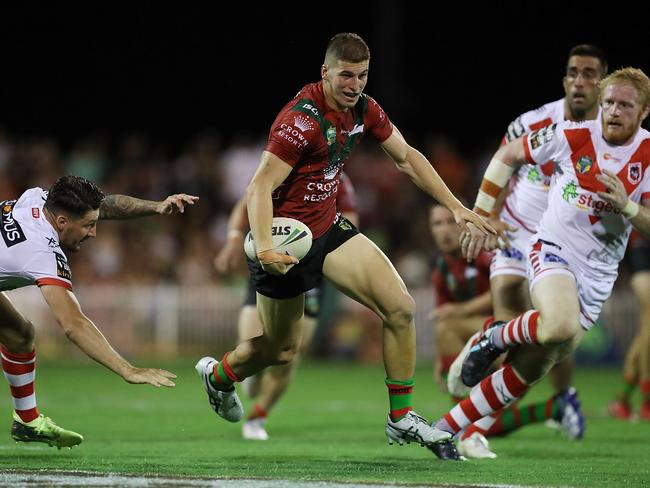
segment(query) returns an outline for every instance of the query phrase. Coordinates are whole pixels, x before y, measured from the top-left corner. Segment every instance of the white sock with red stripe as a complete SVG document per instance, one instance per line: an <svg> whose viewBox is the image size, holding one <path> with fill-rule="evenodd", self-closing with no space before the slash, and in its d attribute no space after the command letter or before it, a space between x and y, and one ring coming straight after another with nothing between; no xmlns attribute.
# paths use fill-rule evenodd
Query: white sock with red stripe
<svg viewBox="0 0 650 488"><path fill-rule="evenodd" d="M36 398L34 390L35 372L35 349L30 353L12 353L2 346L0 350L1 354L2 368L10 387L14 409L16 413L25 424L39 417L39 413L36 404Z"/></svg>
<svg viewBox="0 0 650 488"><path fill-rule="evenodd" d="M455 434L476 421L501 409L520 397L528 390L529 386L517 376L511 365L507 365L483 380L471 390L470 395L455 406L436 423L436 428Z"/></svg>
<svg viewBox="0 0 650 488"><path fill-rule="evenodd" d="M490 340L494 345L503 350L518 344L537 344L537 329L539 312L535 310L529 310L514 319L504 324L498 325L491 329L490 336Z"/></svg>

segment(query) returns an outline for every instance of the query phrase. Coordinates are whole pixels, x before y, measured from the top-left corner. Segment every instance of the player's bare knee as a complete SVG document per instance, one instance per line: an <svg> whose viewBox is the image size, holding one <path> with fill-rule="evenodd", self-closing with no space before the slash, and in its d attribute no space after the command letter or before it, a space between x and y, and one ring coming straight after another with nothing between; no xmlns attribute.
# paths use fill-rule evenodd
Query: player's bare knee
<svg viewBox="0 0 650 488"><path fill-rule="evenodd" d="M542 325L537 332L538 342L542 345L558 345L566 343L571 343L576 335L580 334L581 328L578 317L563 316L560 314L552 314L546 315L542 314Z"/></svg>
<svg viewBox="0 0 650 488"><path fill-rule="evenodd" d="M19 353L29 353L34 349L35 343L35 329L33 325L29 320L24 320L17 329L8 329L3 331L0 337L2 343L10 352Z"/></svg>
<svg viewBox="0 0 650 488"><path fill-rule="evenodd" d="M287 365L293 362L296 357L298 353L297 347L291 347L285 348L278 351L277 352L272 359L272 364L280 366Z"/></svg>
<svg viewBox="0 0 650 488"><path fill-rule="evenodd" d="M407 293L404 293L395 303L391 309L386 311L386 323L388 327L394 330L404 330L412 327L415 313L415 302L411 296Z"/></svg>

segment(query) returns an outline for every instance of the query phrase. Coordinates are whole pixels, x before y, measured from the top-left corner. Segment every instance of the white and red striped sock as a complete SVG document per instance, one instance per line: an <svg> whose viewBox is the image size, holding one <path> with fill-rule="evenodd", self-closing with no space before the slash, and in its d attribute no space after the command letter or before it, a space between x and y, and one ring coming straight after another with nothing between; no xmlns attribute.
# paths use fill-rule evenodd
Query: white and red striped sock
<svg viewBox="0 0 650 488"><path fill-rule="evenodd" d="M39 414L36 404L36 398L34 389L36 357L35 350L29 353L12 353L3 347L0 349L1 355L2 369L10 387L14 409L16 413L22 421L26 423L38 418Z"/></svg>
<svg viewBox="0 0 650 488"><path fill-rule="evenodd" d="M510 321L506 323L493 328L490 337L491 342L498 347L503 350L518 344L537 344L537 330L539 314L536 310L529 310Z"/></svg>
<svg viewBox="0 0 650 488"><path fill-rule="evenodd" d="M483 435L486 435L490 429L494 424L497 420L497 417L493 415L487 415L467 427L465 431L459 439L462 440L469 438L473 433L478 432Z"/></svg>
<svg viewBox="0 0 650 488"><path fill-rule="evenodd" d="M506 365L483 380L471 390L470 395L455 406L434 426L437 428L455 434L476 421L501 409L520 397L528 390L529 386L520 379L513 370L512 365Z"/></svg>

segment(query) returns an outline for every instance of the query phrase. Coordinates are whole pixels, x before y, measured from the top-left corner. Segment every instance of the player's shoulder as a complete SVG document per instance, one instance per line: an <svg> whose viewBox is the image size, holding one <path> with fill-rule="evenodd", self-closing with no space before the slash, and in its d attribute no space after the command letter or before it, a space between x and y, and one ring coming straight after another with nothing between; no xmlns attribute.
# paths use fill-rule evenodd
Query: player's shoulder
<svg viewBox="0 0 650 488"><path fill-rule="evenodd" d="M523 113L513 120L509 125L506 132L506 140L509 142L523 135L550 125L559 121L563 120L564 100L560 99L543 105L534 109Z"/></svg>
<svg viewBox="0 0 650 488"><path fill-rule="evenodd" d="M535 130L544 126L559 122L564 119L564 99L560 99L552 102L547 103L536 108L528 111L520 115L520 119L525 126L526 132Z"/></svg>

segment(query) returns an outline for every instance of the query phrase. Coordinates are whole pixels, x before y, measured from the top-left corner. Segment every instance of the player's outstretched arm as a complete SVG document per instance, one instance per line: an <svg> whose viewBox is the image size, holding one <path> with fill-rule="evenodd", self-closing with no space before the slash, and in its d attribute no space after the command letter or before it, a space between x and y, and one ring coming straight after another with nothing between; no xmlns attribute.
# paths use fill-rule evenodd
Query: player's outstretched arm
<svg viewBox="0 0 650 488"><path fill-rule="evenodd" d="M185 206L192 205L198 201L200 197L184 194L175 194L168 196L164 201L154 201L144 200L129 196L116 194L106 196L101 205L99 211L99 219L106 220L115 220L136 218L153 215L171 215L185 212Z"/></svg>
<svg viewBox="0 0 650 488"><path fill-rule="evenodd" d="M64 331L68 339L74 343L88 356L114 372L130 383L145 383L158 387L162 386L171 387L176 386L171 379L177 377L172 373L162 369L137 368L133 366L117 352L113 348L96 326L84 315L76 298L72 292L63 287L54 285L46 285L40 287L42 293L57 321Z"/></svg>
<svg viewBox="0 0 650 488"><path fill-rule="evenodd" d="M221 274L226 274L236 269L239 264L243 262L244 253L243 248L244 234L248 226L248 221L246 199L244 195L235 205L231 211L229 218L227 239L225 244L214 259L214 266L217 272Z"/></svg>
<svg viewBox="0 0 650 488"><path fill-rule="evenodd" d="M426 158L417 150L409 145L395 126L392 135L382 143L382 149L392 158L399 170L408 175L417 186L451 210L457 223L467 231L469 223L482 234L494 233L494 231L485 220L472 211L464 207L452 193Z"/></svg>

